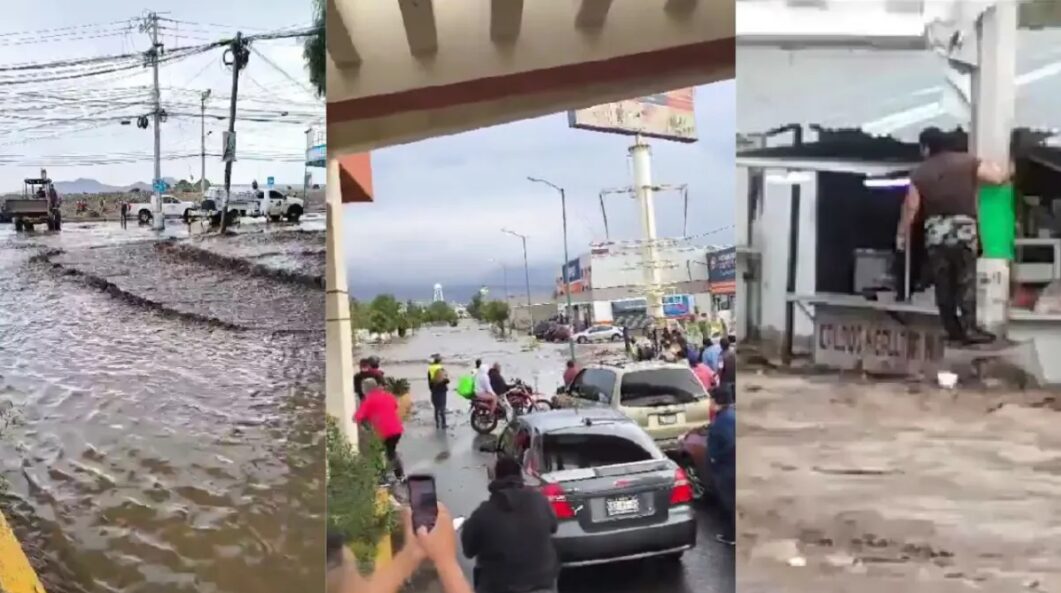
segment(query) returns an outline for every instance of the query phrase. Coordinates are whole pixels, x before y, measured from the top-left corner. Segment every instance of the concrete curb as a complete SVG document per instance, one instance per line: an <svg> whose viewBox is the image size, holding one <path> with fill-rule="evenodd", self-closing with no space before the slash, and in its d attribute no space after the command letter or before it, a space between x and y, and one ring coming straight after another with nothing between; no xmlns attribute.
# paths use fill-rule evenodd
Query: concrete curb
<svg viewBox="0 0 1061 593"><path fill-rule="evenodd" d="M0 590L4 593L45 593L45 590L36 573L30 564L19 541L2 513L0 513Z"/></svg>

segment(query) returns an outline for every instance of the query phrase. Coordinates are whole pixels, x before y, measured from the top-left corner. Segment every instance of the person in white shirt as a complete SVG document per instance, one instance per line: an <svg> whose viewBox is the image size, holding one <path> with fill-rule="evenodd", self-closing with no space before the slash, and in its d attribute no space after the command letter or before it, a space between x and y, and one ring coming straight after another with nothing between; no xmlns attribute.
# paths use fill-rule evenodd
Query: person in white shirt
<svg viewBox="0 0 1061 593"><path fill-rule="evenodd" d="M475 384L476 398L486 402L491 413L496 412L496 407L500 399L498 394L494 393L489 376L489 370L492 365L481 365L477 370L475 378Z"/></svg>

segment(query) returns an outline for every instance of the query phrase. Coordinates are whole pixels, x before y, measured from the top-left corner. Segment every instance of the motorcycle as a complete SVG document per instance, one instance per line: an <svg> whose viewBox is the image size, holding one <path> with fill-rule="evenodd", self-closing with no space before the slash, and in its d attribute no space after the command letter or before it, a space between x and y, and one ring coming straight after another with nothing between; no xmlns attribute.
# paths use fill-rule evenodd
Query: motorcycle
<svg viewBox="0 0 1061 593"><path fill-rule="evenodd" d="M503 396L516 417L536 411L548 411L552 409L552 404L550 400L538 397L532 388L517 379L514 386ZM478 398L474 398L471 403L471 423L473 430L480 434L489 434L495 429L501 420L507 420L507 414L506 407L499 402L492 415L489 409L488 404Z"/></svg>

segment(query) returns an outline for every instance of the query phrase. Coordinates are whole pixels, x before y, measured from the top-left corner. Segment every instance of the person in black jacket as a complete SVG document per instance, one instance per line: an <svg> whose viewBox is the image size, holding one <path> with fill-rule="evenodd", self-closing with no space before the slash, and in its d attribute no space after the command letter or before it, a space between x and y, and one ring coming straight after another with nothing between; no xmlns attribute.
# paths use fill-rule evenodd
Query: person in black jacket
<svg viewBox="0 0 1061 593"><path fill-rule="evenodd" d="M551 536L557 531L558 523L549 503L541 493L524 485L520 463L510 457L502 457L496 462L493 479L489 486L490 497L473 512L461 529L461 542L465 556L476 560L474 577L476 593L555 593L560 564Z"/></svg>
<svg viewBox="0 0 1061 593"><path fill-rule="evenodd" d="M494 392L497 396L502 397L508 392L512 390L515 386L507 383L501 373L501 368L500 363L494 363L488 372L491 386Z"/></svg>

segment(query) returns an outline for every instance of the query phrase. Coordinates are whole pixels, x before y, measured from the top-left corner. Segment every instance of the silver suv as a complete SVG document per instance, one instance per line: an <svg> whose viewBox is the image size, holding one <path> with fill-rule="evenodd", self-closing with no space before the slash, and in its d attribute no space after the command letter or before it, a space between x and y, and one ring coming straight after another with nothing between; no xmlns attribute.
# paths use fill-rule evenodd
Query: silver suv
<svg viewBox="0 0 1061 593"><path fill-rule="evenodd" d="M602 407L614 408L633 420L652 437L664 451L675 451L678 447L678 437L710 422L711 397L688 365L654 361L640 362L591 365L582 370L570 384L558 393L554 403L559 408Z"/></svg>

